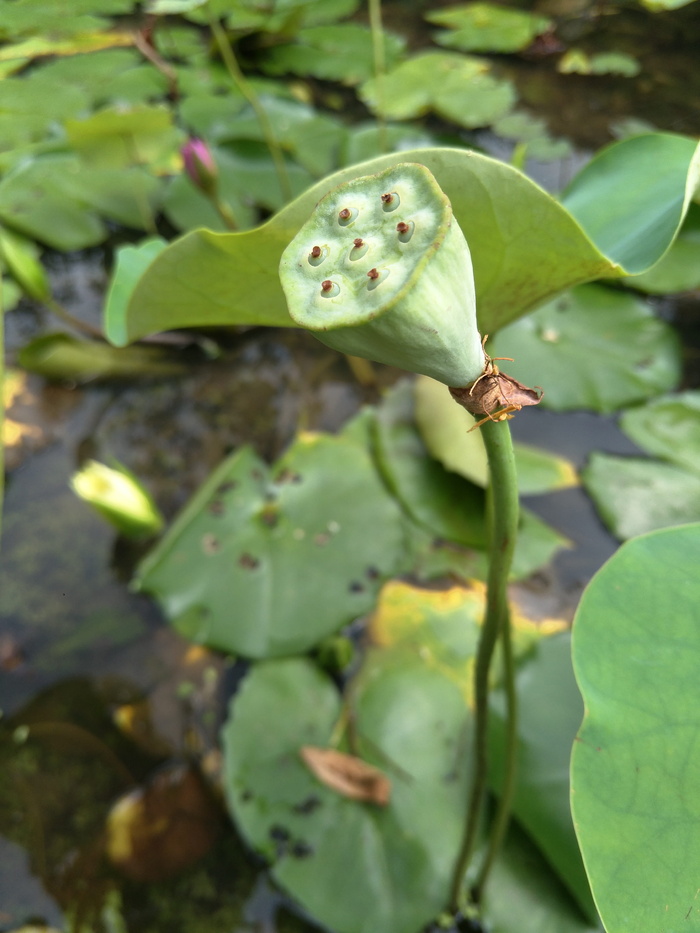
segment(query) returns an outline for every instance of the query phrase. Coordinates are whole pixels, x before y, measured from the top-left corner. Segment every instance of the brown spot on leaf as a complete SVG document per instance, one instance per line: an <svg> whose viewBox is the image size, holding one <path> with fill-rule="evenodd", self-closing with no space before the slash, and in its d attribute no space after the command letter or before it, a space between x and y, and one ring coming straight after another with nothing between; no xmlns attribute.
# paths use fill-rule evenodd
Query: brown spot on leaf
<svg viewBox="0 0 700 933"><path fill-rule="evenodd" d="M260 562L258 559L246 552L240 556L238 562L240 566L244 569L254 570L258 567Z"/></svg>

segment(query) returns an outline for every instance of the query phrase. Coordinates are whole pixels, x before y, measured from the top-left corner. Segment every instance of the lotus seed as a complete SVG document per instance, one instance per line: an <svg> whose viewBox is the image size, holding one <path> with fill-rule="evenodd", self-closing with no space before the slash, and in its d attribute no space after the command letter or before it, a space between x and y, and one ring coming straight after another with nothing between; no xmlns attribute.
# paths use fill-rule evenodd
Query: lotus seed
<svg viewBox="0 0 700 933"><path fill-rule="evenodd" d="M396 227L399 241L406 244L411 238L415 229L415 225L413 221L407 222L399 222Z"/></svg>
<svg viewBox="0 0 700 933"><path fill-rule="evenodd" d="M367 275L371 280L375 280L379 278L379 273L377 269L373 267L367 274Z"/></svg>
<svg viewBox="0 0 700 933"><path fill-rule="evenodd" d="M329 279L323 281L321 284L321 296L327 298L334 297L339 294L340 289L338 285Z"/></svg>
<svg viewBox="0 0 700 933"><path fill-rule="evenodd" d="M358 210L355 208L342 208L338 214L338 220L341 226L347 226L355 220L358 214Z"/></svg>
<svg viewBox="0 0 700 933"><path fill-rule="evenodd" d="M320 257L322 252L320 247L318 246L314 246L311 251L311 256L312 258L316 258Z"/></svg>
<svg viewBox="0 0 700 933"><path fill-rule="evenodd" d="M308 255L308 262L313 266L318 266L326 259L329 253L329 250L327 246L320 247L322 246L314 245Z"/></svg>
<svg viewBox="0 0 700 933"><path fill-rule="evenodd" d="M362 238L355 238L353 242L356 249L357 248L361 248L364 244L364 242Z"/></svg>
<svg viewBox="0 0 700 933"><path fill-rule="evenodd" d="M395 192L389 192L381 195L382 204L384 211L392 211L398 208L400 203L400 196Z"/></svg>

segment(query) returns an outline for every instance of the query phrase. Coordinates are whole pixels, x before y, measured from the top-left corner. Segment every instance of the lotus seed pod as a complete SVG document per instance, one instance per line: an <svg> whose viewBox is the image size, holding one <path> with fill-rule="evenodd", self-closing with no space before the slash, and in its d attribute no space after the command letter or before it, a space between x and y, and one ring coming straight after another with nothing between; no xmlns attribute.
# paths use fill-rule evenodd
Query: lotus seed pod
<svg viewBox="0 0 700 933"><path fill-rule="evenodd" d="M483 373L485 359L477 327L472 266L468 245L453 215L451 205L430 172L422 165L404 162L375 175L358 178L327 193L285 251L280 264L280 276L292 319L333 349L430 376L450 386L467 386Z"/></svg>

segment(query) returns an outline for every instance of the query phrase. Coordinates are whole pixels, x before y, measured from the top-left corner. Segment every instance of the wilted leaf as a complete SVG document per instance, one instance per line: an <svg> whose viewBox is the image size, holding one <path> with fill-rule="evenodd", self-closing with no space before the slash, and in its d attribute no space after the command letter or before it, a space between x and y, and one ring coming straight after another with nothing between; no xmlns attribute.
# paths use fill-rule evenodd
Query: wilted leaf
<svg viewBox="0 0 700 933"><path fill-rule="evenodd" d="M299 751L304 762L319 781L346 798L373 803L379 806L385 806L389 803L391 792L391 783L384 773L356 756L328 748L319 748L312 746L303 746Z"/></svg>

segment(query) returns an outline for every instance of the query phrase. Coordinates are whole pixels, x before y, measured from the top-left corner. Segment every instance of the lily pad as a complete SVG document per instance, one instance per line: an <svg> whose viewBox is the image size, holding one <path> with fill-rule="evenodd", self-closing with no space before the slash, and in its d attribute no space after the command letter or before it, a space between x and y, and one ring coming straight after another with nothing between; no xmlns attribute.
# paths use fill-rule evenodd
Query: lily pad
<svg viewBox="0 0 700 933"><path fill-rule="evenodd" d="M527 385L539 385L545 390L542 405L560 411L587 408L602 412L609 412L674 388L681 374L678 340L672 328L655 317L647 304L631 295L597 285L586 285L577 287L542 306L538 310L499 332L488 348L493 356L515 356L515 362L502 364L506 372Z"/></svg>
<svg viewBox="0 0 700 933"><path fill-rule="evenodd" d="M620 457L594 452L581 475L584 483L606 525L621 540L673 525L700 521L700 475L671 464L629 457Z"/></svg>
<svg viewBox="0 0 700 933"><path fill-rule="evenodd" d="M631 409L623 413L620 422L621 429L640 447L648 453L675 464L696 474L700 473L700 391L695 390L668 396L653 400L642 407Z"/></svg>
<svg viewBox="0 0 700 933"><path fill-rule="evenodd" d="M129 245L118 247L116 251L113 271L104 309L106 314L121 314L127 306L134 288L143 271L155 257L167 247L167 241L160 237L151 237L136 245Z"/></svg>
<svg viewBox="0 0 700 933"><path fill-rule="evenodd" d="M265 72L275 75L294 74L313 77L323 80L336 80L349 85L356 85L374 75L374 57L371 31L366 27L352 22L333 26L318 26L299 30L294 37L294 43L275 47L263 58L262 65ZM393 68L405 47L405 39L384 31L383 36L383 52L387 68Z"/></svg>
<svg viewBox="0 0 700 933"><path fill-rule="evenodd" d="M448 28L436 34L435 39L440 45L468 52L483 52L506 53L519 51L527 47L535 37L552 27L552 22L546 17L485 2L478 2L467 5L456 5L443 10L431 11L425 17L429 22Z"/></svg>
<svg viewBox="0 0 700 933"><path fill-rule="evenodd" d="M700 930L698 867L700 863L700 818L697 775L700 771L700 746L697 741L697 691L700 650L698 631L700 524L660 531L624 544L592 580L584 593L574 622L573 655L575 672L585 704L585 715L572 754L572 806L575 825L596 903L608 933Z"/></svg>
<svg viewBox="0 0 700 933"><path fill-rule="evenodd" d="M242 448L221 464L194 497L159 544L138 569L137 586L155 595L177 629L192 640L252 658L301 653L369 609L383 578L397 571L405 560L405 521L398 505L386 491L367 452L364 437L353 437L357 422L339 436L303 435L271 469L248 448Z"/></svg>
<svg viewBox="0 0 700 933"><path fill-rule="evenodd" d="M360 97L369 108L392 120L410 119L433 110L439 115L466 128L487 126L510 110L516 99L514 87L509 81L495 78L487 61L454 53L426 52L409 59L385 75L366 81L359 90Z"/></svg>
<svg viewBox="0 0 700 933"><path fill-rule="evenodd" d="M248 841L272 862L272 875L325 927L340 933L360 933L369 929L392 933L413 933L440 913L447 901L452 867L459 843L466 798L465 776L459 767L459 747L469 717L464 699L456 685L404 652L400 659L377 660L352 694L359 753L391 778L391 799L384 808L346 798L322 784L303 764L299 752L304 745L328 747L341 712L341 699L332 683L307 661L295 659L258 664L245 681L223 733L226 793L231 811Z"/></svg>
<svg viewBox="0 0 700 933"><path fill-rule="evenodd" d="M603 75L608 74L619 75L625 77L635 77L641 71L641 67L637 59L627 53L619 52L608 52L598 53L590 56L581 50L572 48L563 55L557 66L557 70L563 74Z"/></svg>

